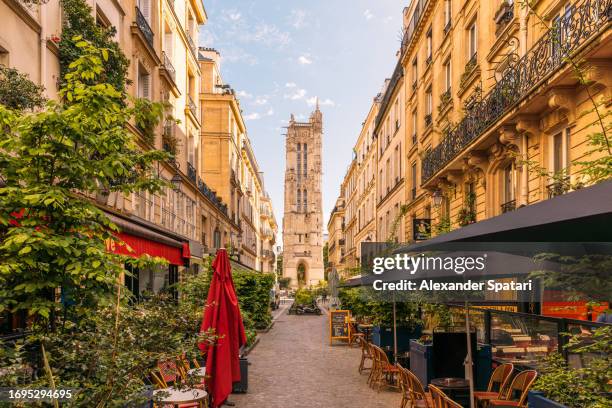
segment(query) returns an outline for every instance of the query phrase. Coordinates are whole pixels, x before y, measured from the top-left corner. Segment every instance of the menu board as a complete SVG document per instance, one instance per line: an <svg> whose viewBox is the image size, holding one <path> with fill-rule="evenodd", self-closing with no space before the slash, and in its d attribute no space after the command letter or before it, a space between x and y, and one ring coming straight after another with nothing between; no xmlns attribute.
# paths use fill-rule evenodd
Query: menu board
<svg viewBox="0 0 612 408"><path fill-rule="evenodd" d="M348 340L350 336L350 329L349 325L350 317L350 310L334 310L330 312L330 344L335 340L341 340L343 339Z"/></svg>

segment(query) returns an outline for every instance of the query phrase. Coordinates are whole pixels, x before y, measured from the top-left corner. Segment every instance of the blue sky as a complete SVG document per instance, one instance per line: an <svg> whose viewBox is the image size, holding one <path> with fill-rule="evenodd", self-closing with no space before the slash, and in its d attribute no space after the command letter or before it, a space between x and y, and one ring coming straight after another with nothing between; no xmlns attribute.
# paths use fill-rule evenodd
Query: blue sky
<svg viewBox="0 0 612 408"><path fill-rule="evenodd" d="M380 90L385 78L391 75L399 42L403 7L409 4L407 0L204 0L209 19L200 36L200 45L216 48L222 55L221 71L225 82L230 84L239 94L248 131L258 162L264 173L266 188L271 196L280 228L283 211L284 145L283 129L293 112L298 120L306 120L313 109L315 97L319 97L323 118L323 209L325 226L338 194L340 183L351 159L352 149L373 98Z"/></svg>

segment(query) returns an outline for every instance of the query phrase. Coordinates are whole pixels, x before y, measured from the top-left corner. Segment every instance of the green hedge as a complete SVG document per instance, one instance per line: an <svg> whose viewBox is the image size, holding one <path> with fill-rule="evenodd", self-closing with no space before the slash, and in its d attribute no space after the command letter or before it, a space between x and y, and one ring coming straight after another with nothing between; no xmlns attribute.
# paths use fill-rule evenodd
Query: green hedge
<svg viewBox="0 0 612 408"><path fill-rule="evenodd" d="M253 328L258 329L263 329L270 325L272 319L270 305L270 291L274 284L274 275L270 274L240 270L233 271L233 278L241 310L244 314L248 314L248 318L252 321Z"/></svg>
<svg viewBox="0 0 612 408"><path fill-rule="evenodd" d="M303 289L298 289L295 295L295 304L298 305L309 305L314 303L316 294L314 290L313 290L302 288Z"/></svg>

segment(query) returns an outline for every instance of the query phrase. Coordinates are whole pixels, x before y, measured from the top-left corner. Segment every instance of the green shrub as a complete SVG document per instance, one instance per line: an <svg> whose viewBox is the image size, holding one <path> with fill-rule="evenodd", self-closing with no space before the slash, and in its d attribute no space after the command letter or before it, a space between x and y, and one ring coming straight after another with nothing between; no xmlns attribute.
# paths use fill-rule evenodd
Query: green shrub
<svg viewBox="0 0 612 408"><path fill-rule="evenodd" d="M298 289L295 296L295 304L298 305L309 305L314 303L315 301L315 293L313 290L302 288L303 289Z"/></svg>
<svg viewBox="0 0 612 408"><path fill-rule="evenodd" d="M272 319L270 307L270 291L274 284L274 275L242 270L235 270L233 273L233 278L241 310L248 313L253 322L254 329L262 329L268 327Z"/></svg>

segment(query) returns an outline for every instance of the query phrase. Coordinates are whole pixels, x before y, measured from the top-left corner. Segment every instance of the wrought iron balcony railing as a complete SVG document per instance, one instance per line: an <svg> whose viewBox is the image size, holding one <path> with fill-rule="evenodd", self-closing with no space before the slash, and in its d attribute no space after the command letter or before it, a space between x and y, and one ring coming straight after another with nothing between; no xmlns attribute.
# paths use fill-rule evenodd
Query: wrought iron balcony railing
<svg viewBox="0 0 612 408"><path fill-rule="evenodd" d="M425 116L425 126L427 127L431 125L432 123L432 114L428 114L426 115Z"/></svg>
<svg viewBox="0 0 612 408"><path fill-rule="evenodd" d="M195 183L197 183L197 175L195 167L191 164L192 163L187 162L187 177Z"/></svg>
<svg viewBox="0 0 612 408"><path fill-rule="evenodd" d="M194 55L197 56L197 48L195 43L193 39L189 33L187 33L187 38L189 46Z"/></svg>
<svg viewBox="0 0 612 408"><path fill-rule="evenodd" d="M459 155L463 149L487 130L513 107L527 97L536 86L566 64L566 58L579 48L588 40L607 26L612 19L612 0L583 0L573 5L555 27L546 32L527 53L513 64L509 65L495 86L466 115L463 120L444 137L441 141L424 159L422 163L423 182L429 180L447 164Z"/></svg>
<svg viewBox="0 0 612 408"><path fill-rule="evenodd" d="M513 211L516 209L516 200L511 200L501 205L501 212L504 213L508 212Z"/></svg>
<svg viewBox="0 0 612 408"><path fill-rule="evenodd" d="M136 8L136 22L137 26L142 33L146 40L148 44L152 47L154 46L153 37L154 39L154 34L147 20L141 11L137 6Z"/></svg>
<svg viewBox="0 0 612 408"><path fill-rule="evenodd" d="M197 113L197 107L195 103L190 95L187 95L187 104L190 111L195 118L199 120Z"/></svg>
<svg viewBox="0 0 612 408"><path fill-rule="evenodd" d="M402 55L410 43L418 26L421 21L424 11L430 0L417 0L418 2L415 7L414 12L409 23L404 32L401 44L401 49Z"/></svg>
<svg viewBox="0 0 612 408"><path fill-rule="evenodd" d="M567 193L571 188L570 180L568 176L560 180L556 180L552 183L546 186L548 194L548 198L552 198Z"/></svg>
<svg viewBox="0 0 612 408"><path fill-rule="evenodd" d="M217 196L215 192L211 190L203 180L199 177L197 177L197 184L198 190L216 206L219 210L227 216L228 214L227 209L227 205L222 202L221 198Z"/></svg>
<svg viewBox="0 0 612 408"><path fill-rule="evenodd" d="M173 81L176 81L176 71L174 67L171 62L170 58L168 56L165 51L163 52L162 53L162 61L163 67L166 71Z"/></svg>

